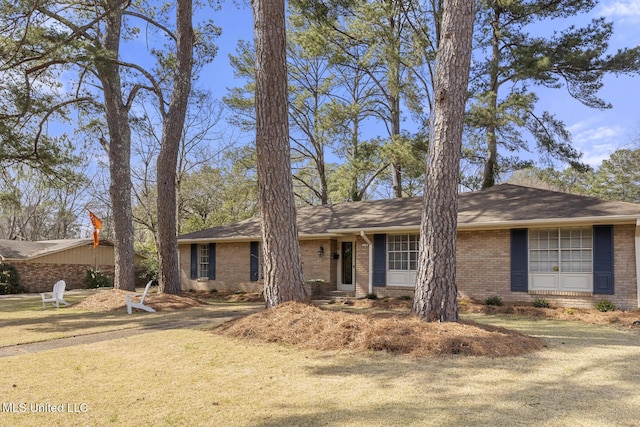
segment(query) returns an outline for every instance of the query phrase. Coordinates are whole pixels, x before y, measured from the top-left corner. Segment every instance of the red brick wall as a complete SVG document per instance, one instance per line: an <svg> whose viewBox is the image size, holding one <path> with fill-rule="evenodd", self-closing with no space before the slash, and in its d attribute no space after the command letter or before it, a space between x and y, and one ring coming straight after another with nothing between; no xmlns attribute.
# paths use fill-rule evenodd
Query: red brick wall
<svg viewBox="0 0 640 427"><path fill-rule="evenodd" d="M20 284L26 288L28 292L34 293L45 292L50 292L57 281L63 279L66 283L66 290L75 289L82 289L86 288L83 282L88 269L93 269L95 265L61 264L39 264L24 262L12 262L11 264L16 267L20 278ZM102 272L110 276L113 282L114 272L114 265L101 265L99 268Z"/></svg>

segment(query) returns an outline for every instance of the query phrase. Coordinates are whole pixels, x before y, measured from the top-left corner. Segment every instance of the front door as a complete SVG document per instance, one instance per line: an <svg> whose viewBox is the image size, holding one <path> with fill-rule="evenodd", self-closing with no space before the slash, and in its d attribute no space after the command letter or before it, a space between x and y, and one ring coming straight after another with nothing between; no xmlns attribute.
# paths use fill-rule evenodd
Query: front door
<svg viewBox="0 0 640 427"><path fill-rule="evenodd" d="M339 243L339 256L338 282L337 286L339 291L355 291L355 272L354 241L343 241Z"/></svg>

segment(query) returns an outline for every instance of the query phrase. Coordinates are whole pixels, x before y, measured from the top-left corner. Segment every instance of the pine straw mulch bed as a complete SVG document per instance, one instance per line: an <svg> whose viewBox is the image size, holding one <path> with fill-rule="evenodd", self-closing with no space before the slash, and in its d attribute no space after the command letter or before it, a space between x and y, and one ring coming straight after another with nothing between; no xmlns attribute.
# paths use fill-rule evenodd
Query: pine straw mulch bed
<svg viewBox="0 0 640 427"><path fill-rule="evenodd" d="M71 305L71 307L95 311L110 311L122 309L126 307L125 303L126 295L134 293L117 289L112 289L99 292ZM145 304L158 311L172 311L201 306L205 304L197 299L186 295L176 295L148 293L145 299Z"/></svg>
<svg viewBox="0 0 640 427"><path fill-rule="evenodd" d="M182 293L177 295L163 294L158 294L151 291L145 299L145 304L153 308L157 311L169 311L189 308L206 305L207 301L220 302L232 302L241 303L264 302L264 298L261 294L255 293L231 292L218 292L214 293L204 292L194 292ZM126 308L125 299L127 294L133 294L133 292L116 289L98 291L96 294L90 296L79 302L72 304L72 307L94 311L110 311L122 309Z"/></svg>
<svg viewBox="0 0 640 427"><path fill-rule="evenodd" d="M268 310L229 322L216 329L217 333L227 336L250 339L266 342L278 342L318 350L385 351L396 354L405 354L416 357L436 355L456 355L502 357L532 353L546 346L543 340L504 329L466 322L456 323L427 323L409 314L367 314L324 309L308 304L288 302Z"/></svg>
<svg viewBox="0 0 640 427"><path fill-rule="evenodd" d="M374 300L348 300L344 303L351 310L342 310L338 305L326 310L309 304L287 303L225 324L215 330L219 334L268 342L277 342L318 350L384 351L396 354L405 354L415 357L438 355L455 355L501 357L529 354L545 347L545 341L509 330L470 322L450 323L427 323L410 314L412 301L389 298ZM640 327L636 322L640 319L640 310L626 311L600 312L594 309L566 308L538 308L521 304L508 304L501 306L489 306L463 299L459 306L460 313L503 314L514 314L534 317L584 321L595 324L610 324L618 327L633 328ZM195 292L176 295L150 293L144 302L159 312L186 309L205 305L208 301L241 302L264 302L261 294L228 292L210 293ZM125 308L125 295L130 292L114 289L99 292L71 306L94 311L111 311Z"/></svg>
<svg viewBox="0 0 640 427"><path fill-rule="evenodd" d="M502 306L491 306L477 303L467 302L463 302L459 307L460 313L476 313L492 315L497 314L512 314L532 317L536 317L563 320L571 320L584 322L592 324L609 325L621 328L640 328L640 310L632 310L622 311L618 310L606 312L602 312L595 309L583 308L552 307L548 308L541 308L519 304L506 304Z"/></svg>
<svg viewBox="0 0 640 427"><path fill-rule="evenodd" d="M595 309L558 307L540 308L524 303L506 303L501 306L491 306L474 301L464 299L459 301L459 313L474 313L491 315L502 314L510 314L551 319L580 321L593 324L609 325L624 328L640 328L640 310L636 310L601 312ZM400 300L393 298L385 298L374 300L365 299L345 301L349 306L358 309L369 309L392 310L403 312L410 312L413 301Z"/></svg>

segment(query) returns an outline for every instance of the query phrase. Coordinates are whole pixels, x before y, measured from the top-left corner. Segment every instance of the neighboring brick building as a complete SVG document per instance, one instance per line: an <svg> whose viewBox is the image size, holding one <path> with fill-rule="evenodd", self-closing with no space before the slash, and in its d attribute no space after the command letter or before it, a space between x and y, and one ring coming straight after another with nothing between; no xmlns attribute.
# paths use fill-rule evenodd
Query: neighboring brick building
<svg viewBox="0 0 640 427"><path fill-rule="evenodd" d="M63 279L66 283L66 290L86 287L83 282L88 269L98 269L113 279L114 273L114 246L109 240L101 239L100 244L95 250L93 246L93 238L86 239L73 239L42 241L34 241L0 240L0 261L15 266L20 278L20 284L26 288L28 292L50 292L55 282ZM136 263L142 259L136 254Z"/></svg>
<svg viewBox="0 0 640 427"><path fill-rule="evenodd" d="M530 302L542 297L555 304L570 306L591 306L599 299L609 299L621 308L638 308L640 289L637 272L640 266L640 256L636 248L640 247L640 205L612 201L506 184L480 191L459 194L457 268L457 289L460 296L480 300L496 295L507 301ZM332 205L299 208L297 220L305 279L314 293L340 289L358 297L371 293L383 296L413 295L418 257L418 237L422 204L422 198L397 199L343 203ZM259 218L252 218L239 222L179 236L181 281L182 289L262 291Z"/></svg>

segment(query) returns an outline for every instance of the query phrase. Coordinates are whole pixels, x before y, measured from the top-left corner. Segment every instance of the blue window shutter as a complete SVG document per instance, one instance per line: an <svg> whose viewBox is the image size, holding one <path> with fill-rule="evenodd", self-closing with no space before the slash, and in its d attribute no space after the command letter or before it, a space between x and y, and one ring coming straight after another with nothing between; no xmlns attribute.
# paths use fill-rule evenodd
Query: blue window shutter
<svg viewBox="0 0 640 427"><path fill-rule="evenodd" d="M190 278L193 279L197 279L198 267L198 245L196 244L191 244L190 265Z"/></svg>
<svg viewBox="0 0 640 427"><path fill-rule="evenodd" d="M209 243L209 265L208 278L211 280L215 280L216 276L216 244L214 243Z"/></svg>
<svg viewBox="0 0 640 427"><path fill-rule="evenodd" d="M259 281L259 242L250 242L250 281Z"/></svg>
<svg viewBox="0 0 640 427"><path fill-rule="evenodd" d="M598 225L593 227L593 294L614 295L614 253L613 230L613 226L609 225Z"/></svg>
<svg viewBox="0 0 640 427"><path fill-rule="evenodd" d="M528 292L528 229L511 229L511 292Z"/></svg>
<svg viewBox="0 0 640 427"><path fill-rule="evenodd" d="M386 272L387 268L386 263L386 234L374 234L373 245L373 286L377 286L382 287L386 286Z"/></svg>

